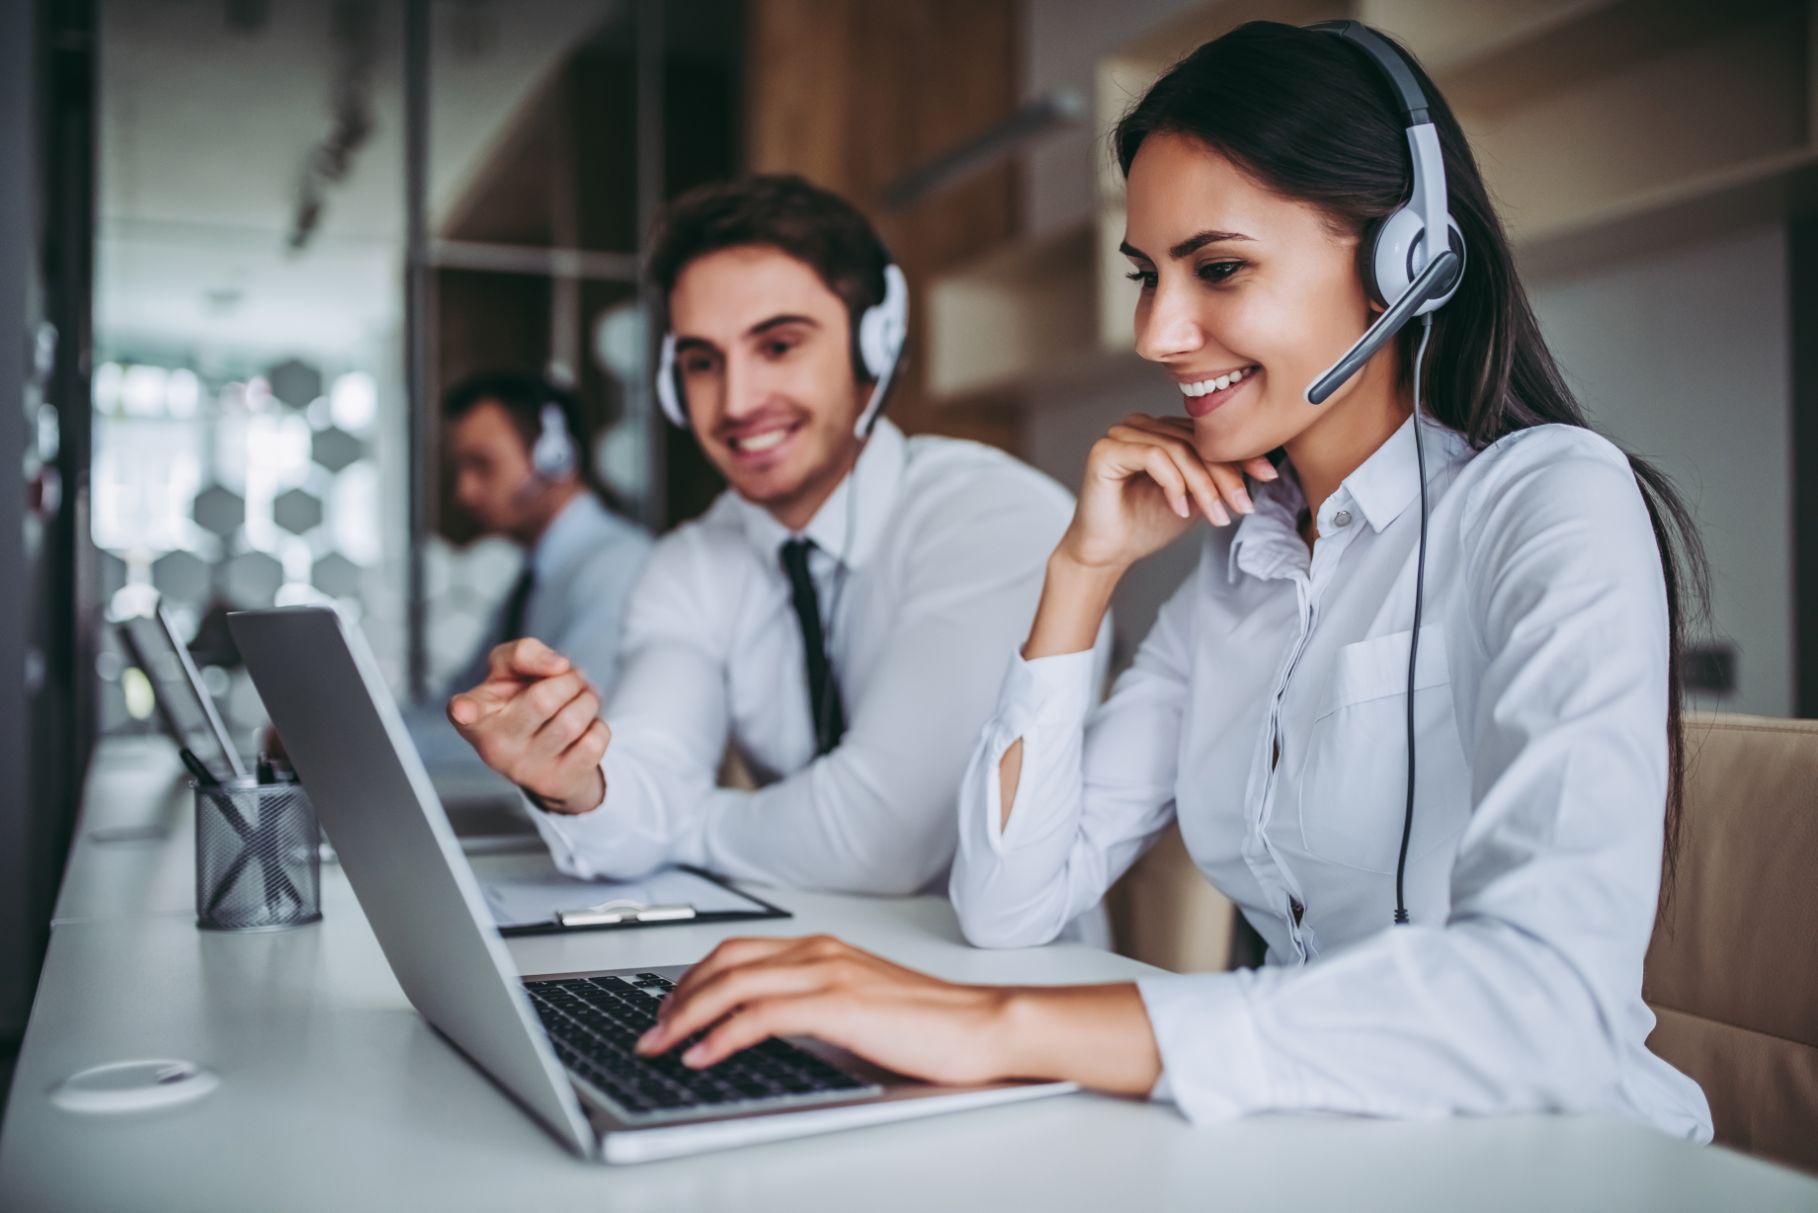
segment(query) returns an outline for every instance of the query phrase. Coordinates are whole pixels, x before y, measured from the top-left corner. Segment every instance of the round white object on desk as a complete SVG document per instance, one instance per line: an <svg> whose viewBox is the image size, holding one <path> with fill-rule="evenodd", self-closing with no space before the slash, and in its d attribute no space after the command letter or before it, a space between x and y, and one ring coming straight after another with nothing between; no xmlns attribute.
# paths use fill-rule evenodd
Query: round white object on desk
<svg viewBox="0 0 1818 1213"><path fill-rule="evenodd" d="M149 1111L188 1103L206 1096L220 1085L217 1073L189 1061L168 1058L118 1062L82 1070L58 1083L49 1093L50 1101L63 1110L80 1114L107 1114Z"/></svg>

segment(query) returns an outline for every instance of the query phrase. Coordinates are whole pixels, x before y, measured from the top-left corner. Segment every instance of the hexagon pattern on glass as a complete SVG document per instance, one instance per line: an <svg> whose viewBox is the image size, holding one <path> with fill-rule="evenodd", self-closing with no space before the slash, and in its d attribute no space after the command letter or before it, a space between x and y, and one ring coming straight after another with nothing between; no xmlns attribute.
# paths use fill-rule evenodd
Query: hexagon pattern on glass
<svg viewBox="0 0 1818 1213"><path fill-rule="evenodd" d="M272 395L284 404L294 409L302 409L323 394L323 375L314 366L296 359L288 359L270 367L266 376Z"/></svg>
<svg viewBox="0 0 1818 1213"><path fill-rule="evenodd" d="M222 539L230 536L243 525L246 513L245 502L241 495L216 483L198 493L192 507L192 515L199 526Z"/></svg>
<svg viewBox="0 0 1818 1213"><path fill-rule="evenodd" d="M337 427L330 426L315 433L312 440L312 460L332 473L339 473L360 459L363 453L363 444L352 435Z"/></svg>
<svg viewBox="0 0 1818 1213"><path fill-rule="evenodd" d="M303 535L321 524L323 516L322 504L314 495L301 488L294 488L277 495L272 502L272 519L280 527L294 534Z"/></svg>
<svg viewBox="0 0 1818 1213"><path fill-rule="evenodd" d="M110 611L141 615L162 602L180 618L191 620L213 604L239 609L271 606L278 601L338 600L348 610L362 611L367 593L386 588L398 572L384 567L375 531L381 496L369 438L376 405L370 374L346 373L330 384L317 367L294 357L272 366L263 376L223 385L183 373L175 381L185 397L175 419L210 431L188 483L177 485L166 508L174 513L154 542L99 551L97 571ZM437 579L445 591L458 581L453 629L471 640L490 620L494 560L459 557L460 573L452 576L450 553L443 551ZM254 727L261 712L251 687L215 668L224 712L235 730ZM124 709L118 684L104 680L106 731L140 727ZM110 400L125 390L124 367L110 362L111 373L98 371ZM385 629L402 632L402 609ZM134 385L143 390L152 380L142 372ZM108 410L99 409L98 424L108 424Z"/></svg>
<svg viewBox="0 0 1818 1213"><path fill-rule="evenodd" d="M330 553L314 561L311 573L311 579L316 588L333 598L351 598L359 593L362 574L361 567L339 553Z"/></svg>
<svg viewBox="0 0 1818 1213"><path fill-rule="evenodd" d="M151 567L153 584L159 593L169 598L198 605L207 598L210 582L210 566L193 552L178 550L168 553L156 560Z"/></svg>

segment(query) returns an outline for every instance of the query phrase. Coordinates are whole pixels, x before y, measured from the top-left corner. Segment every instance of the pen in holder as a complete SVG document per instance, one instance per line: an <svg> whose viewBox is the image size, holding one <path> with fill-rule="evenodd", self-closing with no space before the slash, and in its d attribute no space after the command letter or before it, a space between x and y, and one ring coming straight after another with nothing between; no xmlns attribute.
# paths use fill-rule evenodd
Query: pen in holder
<svg viewBox="0 0 1818 1213"><path fill-rule="evenodd" d="M252 779L202 782L193 780L196 808L196 895L198 928L216 930L272 930L311 923L320 919L320 833L316 814L300 784L293 782L261 783Z"/></svg>

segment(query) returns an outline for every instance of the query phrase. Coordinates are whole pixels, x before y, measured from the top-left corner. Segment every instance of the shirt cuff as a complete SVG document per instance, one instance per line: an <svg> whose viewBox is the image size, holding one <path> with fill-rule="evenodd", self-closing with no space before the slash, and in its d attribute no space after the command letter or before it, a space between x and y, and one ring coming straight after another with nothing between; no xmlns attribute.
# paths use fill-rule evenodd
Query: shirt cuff
<svg viewBox="0 0 1818 1213"><path fill-rule="evenodd" d="M625 879L648 872L669 860L670 839L664 813L648 789L634 758L617 751L609 751L600 765L606 790L601 804L581 814L557 814L537 808L533 799L531 817L560 871L584 879Z"/></svg>
<svg viewBox="0 0 1818 1213"><path fill-rule="evenodd" d="M1074 653L1054 655L1028 660L1015 652L1000 691L997 718L1010 733L1006 746L1030 728L1045 725L1081 725L1094 704L1096 651L1089 649Z"/></svg>
<svg viewBox="0 0 1818 1213"><path fill-rule="evenodd" d="M1150 976L1136 981L1163 1064L1162 1075L1149 1095L1152 1100L1173 1102L1188 1120L1196 1124L1228 1120L1264 1110L1276 1104L1264 1062L1263 1048L1248 998L1253 973L1243 970L1228 973Z"/></svg>
<svg viewBox="0 0 1818 1213"><path fill-rule="evenodd" d="M519 795L535 828L547 847L558 870L565 874L585 878L589 875L572 836L562 825L559 816L546 810L533 798L519 789Z"/></svg>

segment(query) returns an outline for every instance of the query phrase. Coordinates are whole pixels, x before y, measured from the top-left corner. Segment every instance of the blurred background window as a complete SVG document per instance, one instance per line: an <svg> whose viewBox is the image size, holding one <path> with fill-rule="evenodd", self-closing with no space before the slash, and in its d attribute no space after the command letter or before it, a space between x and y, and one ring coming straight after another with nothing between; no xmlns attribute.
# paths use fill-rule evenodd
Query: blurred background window
<svg viewBox="0 0 1818 1213"><path fill-rule="evenodd" d="M481 539L449 499L438 456L440 393L468 373L505 368L542 372L578 390L591 419L597 467L623 509L653 526L667 518L661 448L644 396L648 325L639 285L639 237L665 195L737 170L740 5L726 0L425 0L104 0L99 4L91 529L103 612L114 619L141 613L161 597L196 652L232 730L249 747L264 714L220 622L226 609L333 600L361 621L401 697L438 685L478 642L520 557L503 538ZM97 649L99 732L151 730L143 702L128 702L116 640L104 630ZM413 204L420 205L421 245L411 245ZM425 284L420 305L409 298L413 273Z"/></svg>

